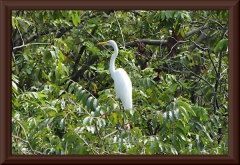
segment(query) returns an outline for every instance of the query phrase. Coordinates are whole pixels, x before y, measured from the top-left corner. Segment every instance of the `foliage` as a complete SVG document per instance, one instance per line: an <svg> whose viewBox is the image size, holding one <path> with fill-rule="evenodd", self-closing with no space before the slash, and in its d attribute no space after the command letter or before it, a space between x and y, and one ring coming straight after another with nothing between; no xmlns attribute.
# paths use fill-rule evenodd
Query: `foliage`
<svg viewBox="0 0 240 165"><path fill-rule="evenodd" d="M197 154L228 154L228 20L228 11L222 11L104 11L24 11L12 11L12 154L162 154L166 155ZM112 39L118 43L120 49L115 66L124 68L129 75L133 84L133 111L121 111L122 104L116 98L113 86L113 81L109 72L109 65L111 50L97 45L98 41L106 41ZM142 50L140 45L144 45Z"/></svg>

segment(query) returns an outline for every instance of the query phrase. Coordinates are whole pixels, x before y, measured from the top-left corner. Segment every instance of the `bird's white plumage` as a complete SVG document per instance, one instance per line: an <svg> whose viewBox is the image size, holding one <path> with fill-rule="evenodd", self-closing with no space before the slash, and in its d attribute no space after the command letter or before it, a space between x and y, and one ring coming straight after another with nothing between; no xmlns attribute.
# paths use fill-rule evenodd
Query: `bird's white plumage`
<svg viewBox="0 0 240 165"><path fill-rule="evenodd" d="M120 68L118 68L115 72L114 86L116 93L117 97L120 98L121 101L123 105L125 110L128 109L132 109L132 84L130 79L128 75L124 69Z"/></svg>
<svg viewBox="0 0 240 165"><path fill-rule="evenodd" d="M114 81L114 86L116 93L117 97L120 98L121 101L124 107L124 110L128 110L132 109L132 83L128 75L124 69L120 68L119 67L116 71L115 68L115 60L118 54L118 49L117 45L114 40L110 40L107 42L103 42L98 44L104 44L112 46L114 50L114 52L111 57L110 64L110 72L112 77Z"/></svg>

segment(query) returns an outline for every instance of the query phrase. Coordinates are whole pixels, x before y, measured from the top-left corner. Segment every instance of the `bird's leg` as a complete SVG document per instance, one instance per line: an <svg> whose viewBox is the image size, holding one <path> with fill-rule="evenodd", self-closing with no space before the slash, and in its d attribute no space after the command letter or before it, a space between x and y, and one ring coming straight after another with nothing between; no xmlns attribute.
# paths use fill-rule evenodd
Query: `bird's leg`
<svg viewBox="0 0 240 165"><path fill-rule="evenodd" d="M118 122L115 127L117 130L121 129L123 126L120 121L120 119L118 119ZM119 110L122 111L123 109L123 107L121 106L121 102L118 97L116 102L118 103Z"/></svg>
<svg viewBox="0 0 240 165"><path fill-rule="evenodd" d="M126 131L124 127L125 125L125 121L124 123L125 119L124 121L125 117L124 114L125 116L124 109L123 104L122 106L120 99L119 101L120 105L119 103L120 110L122 113L122 123L121 128L124 128L125 132Z"/></svg>
<svg viewBox="0 0 240 165"><path fill-rule="evenodd" d="M120 111L123 113L122 118L122 124L121 124L119 119L118 121L118 125L120 128L124 128L125 123L124 122L124 115L123 117L124 113L124 108L121 103L120 99L118 99L118 103Z"/></svg>
<svg viewBox="0 0 240 165"><path fill-rule="evenodd" d="M118 98L117 100L120 112L122 109L123 111L123 107L121 103L121 100Z"/></svg>

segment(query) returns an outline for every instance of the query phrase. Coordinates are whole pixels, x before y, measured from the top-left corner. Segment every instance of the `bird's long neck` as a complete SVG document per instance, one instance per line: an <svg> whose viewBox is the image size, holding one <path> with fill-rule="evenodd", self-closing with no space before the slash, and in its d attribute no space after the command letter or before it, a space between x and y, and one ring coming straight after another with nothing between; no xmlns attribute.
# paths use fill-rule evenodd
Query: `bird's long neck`
<svg viewBox="0 0 240 165"><path fill-rule="evenodd" d="M114 52L111 57L110 62L110 72L113 79L114 79L115 65L115 60L118 54L118 49L117 45L113 45Z"/></svg>

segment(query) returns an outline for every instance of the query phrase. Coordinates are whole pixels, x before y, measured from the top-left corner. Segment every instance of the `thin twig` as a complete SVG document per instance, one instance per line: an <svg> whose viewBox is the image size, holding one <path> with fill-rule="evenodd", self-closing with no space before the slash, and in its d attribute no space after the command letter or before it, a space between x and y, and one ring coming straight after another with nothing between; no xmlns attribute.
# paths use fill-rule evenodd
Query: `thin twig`
<svg viewBox="0 0 240 165"><path fill-rule="evenodd" d="M90 146L86 140L79 135L80 139L83 140L83 141L87 146L91 148L91 150L95 152L97 154L99 154L97 151L92 148L92 146Z"/></svg>
<svg viewBox="0 0 240 165"><path fill-rule="evenodd" d="M19 29L17 28L18 31L22 40L23 45L24 45L24 41L21 33Z"/></svg>
<svg viewBox="0 0 240 165"><path fill-rule="evenodd" d="M196 74L192 71L186 66L182 63L181 64L195 76L199 78L205 82L211 87L214 88L213 85L212 85L206 80L200 76Z"/></svg>
<svg viewBox="0 0 240 165"><path fill-rule="evenodd" d="M220 82L220 78L222 66L222 59L223 53L221 50L219 53L218 68L216 76L216 82L214 86L214 97L213 101L214 109L214 114L216 114L219 108L217 99L217 95L218 87ZM225 38L224 37L225 32L227 29L227 27L228 23L227 23L222 30L222 34L221 39Z"/></svg>
<svg viewBox="0 0 240 165"><path fill-rule="evenodd" d="M114 11L115 16L117 23L119 27L122 38L124 49L125 47L125 43L124 38L121 27L117 18L116 12Z"/></svg>
<svg viewBox="0 0 240 165"><path fill-rule="evenodd" d="M177 41L176 44L174 44L171 48L171 49L167 55L160 60L165 60L171 53L173 49L174 48L178 45L182 43L185 43L189 41L178 41L173 37L171 38L173 38Z"/></svg>
<svg viewBox="0 0 240 165"><path fill-rule="evenodd" d="M103 137L103 139L105 139L110 136L114 134L120 130L115 130L115 131Z"/></svg>
<svg viewBox="0 0 240 165"><path fill-rule="evenodd" d="M20 46L14 47L13 50L18 49L20 48L29 46L34 45L50 45L52 43L30 43L32 44L28 44L24 45L24 44Z"/></svg>
<svg viewBox="0 0 240 165"><path fill-rule="evenodd" d="M103 138L101 137L98 129L97 126L96 122L94 123L97 133L97 134L100 140L101 139Z"/></svg>
<svg viewBox="0 0 240 165"><path fill-rule="evenodd" d="M15 135L13 135L11 136L22 141L26 143L27 143L27 144L30 148L33 153L44 154L38 151L33 149L29 142L29 141L23 139Z"/></svg>
<svg viewBox="0 0 240 165"><path fill-rule="evenodd" d="M197 48L201 49L202 51L206 51L210 49L208 47L204 48L202 47L198 44L190 39L190 41L194 43L195 44Z"/></svg>
<svg viewBox="0 0 240 165"><path fill-rule="evenodd" d="M214 63L212 59L209 51L208 50L208 55L211 62L213 66L216 73L217 75L217 70Z"/></svg>

